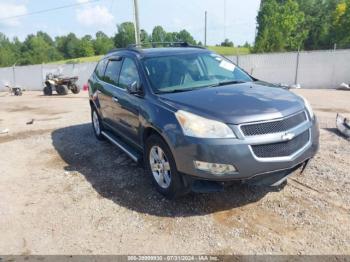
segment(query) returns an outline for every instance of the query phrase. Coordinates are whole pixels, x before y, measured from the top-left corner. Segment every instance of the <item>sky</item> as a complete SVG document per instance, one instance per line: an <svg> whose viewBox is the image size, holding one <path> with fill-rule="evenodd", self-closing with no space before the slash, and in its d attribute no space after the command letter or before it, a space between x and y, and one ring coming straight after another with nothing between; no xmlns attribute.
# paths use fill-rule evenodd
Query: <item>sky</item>
<svg viewBox="0 0 350 262"><path fill-rule="evenodd" d="M101 30L111 37L116 31L116 25L126 21L133 21L133 0L98 0L92 3L85 3L90 0L62 0L58 1L40 0L0 0L0 31L12 39L16 35L21 41L29 34L35 33L40 30L48 33L53 37L73 32L80 37L89 34L94 36L97 31ZM155 25L161 25L167 31L178 31L184 29L188 30L196 40L204 42L204 12L208 11L208 20L207 41L209 45L219 44L226 38L230 39L236 45L240 45L246 42L253 43L255 38L256 18L261 0L142 0L138 0L139 6L140 27L150 33ZM41 10L82 3L83 5L32 15L27 14ZM4 18L19 15L26 15L22 17L8 19Z"/></svg>

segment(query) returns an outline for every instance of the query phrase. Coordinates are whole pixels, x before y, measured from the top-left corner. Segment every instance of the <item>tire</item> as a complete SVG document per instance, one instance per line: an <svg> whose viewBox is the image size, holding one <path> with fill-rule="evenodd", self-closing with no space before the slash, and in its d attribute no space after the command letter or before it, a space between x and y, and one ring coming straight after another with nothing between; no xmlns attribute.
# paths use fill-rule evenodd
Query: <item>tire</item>
<svg viewBox="0 0 350 262"><path fill-rule="evenodd" d="M43 90L44 95L47 96L51 96L52 94L52 89L50 85L46 85Z"/></svg>
<svg viewBox="0 0 350 262"><path fill-rule="evenodd" d="M70 90L71 90L73 94L78 94L80 91L80 87L78 85L74 84L70 86Z"/></svg>
<svg viewBox="0 0 350 262"><path fill-rule="evenodd" d="M22 94L21 90L18 88L16 89L14 94L16 95L14 96L21 96Z"/></svg>
<svg viewBox="0 0 350 262"><path fill-rule="evenodd" d="M91 110L91 114L92 124L93 130L95 135L98 140L104 140L104 136L102 134L103 128L104 130L103 125L101 121L101 119L96 109L93 107Z"/></svg>
<svg viewBox="0 0 350 262"><path fill-rule="evenodd" d="M57 87L56 85L56 92L60 95L67 95L68 93L68 89L67 87L62 85L58 85Z"/></svg>
<svg viewBox="0 0 350 262"><path fill-rule="evenodd" d="M152 178L153 183L157 190L159 192L169 199L173 199L185 194L186 192L182 182L182 177L177 170L175 161L173 156L169 147L163 139L158 135L152 135L147 139L145 143L144 158L145 168ZM158 151L158 158L157 160L153 154ZM151 162L157 166L152 169ZM163 154L163 158L159 157ZM156 172L155 169L159 169ZM159 148L161 151L160 153Z"/></svg>

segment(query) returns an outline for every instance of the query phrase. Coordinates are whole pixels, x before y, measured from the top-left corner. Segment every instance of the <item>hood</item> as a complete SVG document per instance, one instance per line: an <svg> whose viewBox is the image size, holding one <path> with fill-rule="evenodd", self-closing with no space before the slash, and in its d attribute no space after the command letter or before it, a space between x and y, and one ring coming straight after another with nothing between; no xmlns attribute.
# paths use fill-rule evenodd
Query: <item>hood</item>
<svg viewBox="0 0 350 262"><path fill-rule="evenodd" d="M184 110L209 118L218 120L230 124L239 124L249 122L267 120L283 117L295 113L304 109L304 103L302 99L288 90L271 85L268 85L262 82L252 82L250 83L237 84L217 87L204 88L186 92L163 94L159 96L162 101L178 110Z"/></svg>

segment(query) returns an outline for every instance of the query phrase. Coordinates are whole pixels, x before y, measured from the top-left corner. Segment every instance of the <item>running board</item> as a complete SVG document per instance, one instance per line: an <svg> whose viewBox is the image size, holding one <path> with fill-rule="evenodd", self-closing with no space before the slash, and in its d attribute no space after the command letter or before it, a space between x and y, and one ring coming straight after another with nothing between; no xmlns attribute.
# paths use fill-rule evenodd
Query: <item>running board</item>
<svg viewBox="0 0 350 262"><path fill-rule="evenodd" d="M140 162L141 158L141 154L119 139L114 135L108 132L104 131L102 131L101 134L111 142L119 148L130 157L133 161L138 162Z"/></svg>

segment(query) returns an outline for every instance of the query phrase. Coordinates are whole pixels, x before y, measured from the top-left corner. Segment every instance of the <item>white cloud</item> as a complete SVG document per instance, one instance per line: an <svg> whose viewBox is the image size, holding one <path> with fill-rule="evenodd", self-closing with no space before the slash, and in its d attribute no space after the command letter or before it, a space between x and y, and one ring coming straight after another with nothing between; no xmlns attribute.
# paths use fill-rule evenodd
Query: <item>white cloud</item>
<svg viewBox="0 0 350 262"><path fill-rule="evenodd" d="M90 1L91 0L77 0L77 3L86 3Z"/></svg>
<svg viewBox="0 0 350 262"><path fill-rule="evenodd" d="M85 26L101 26L108 25L111 23L113 23L114 17L109 11L106 7L98 5L94 6L86 7L82 9L78 9L76 13L76 18L79 23ZM82 1L84 0L80 0L78 1Z"/></svg>
<svg viewBox="0 0 350 262"><path fill-rule="evenodd" d="M1 3L0 1L0 11L1 9L0 16L0 20L5 18L14 16L23 15L27 13L27 9L25 5L21 4L5 3ZM7 26L19 26L20 24L20 19L18 18L10 18L8 19L7 19L0 21L0 24Z"/></svg>

